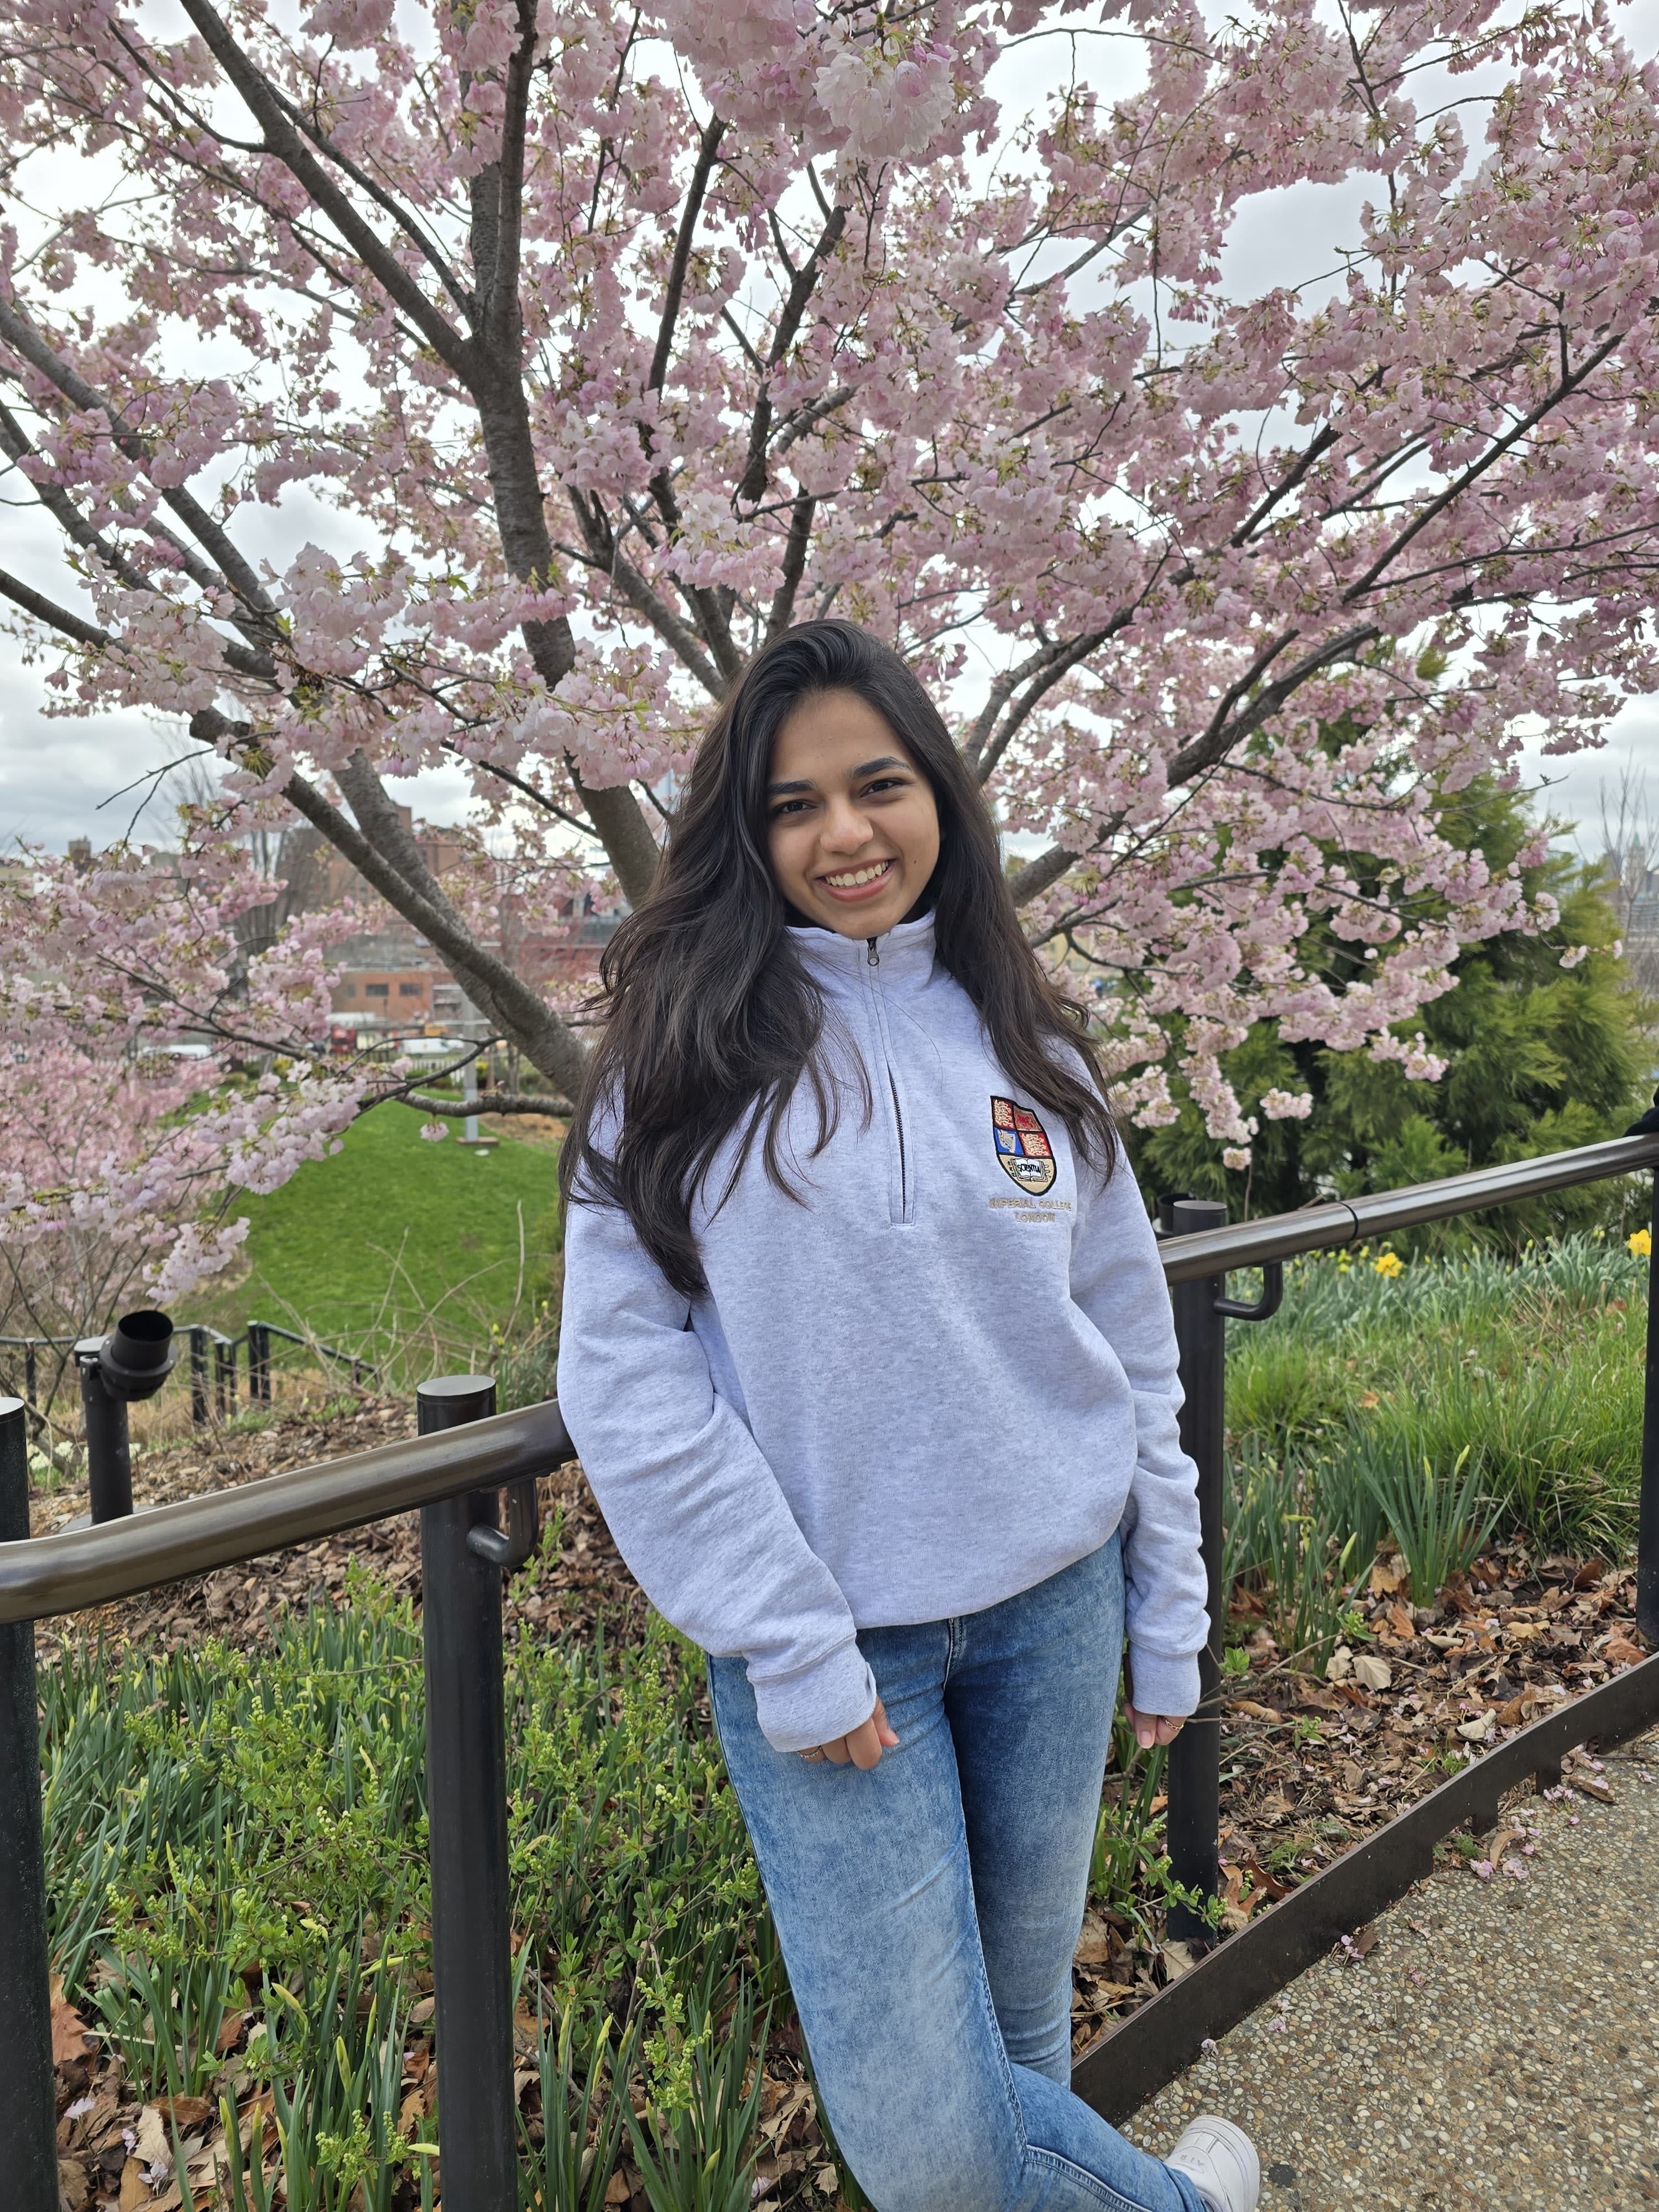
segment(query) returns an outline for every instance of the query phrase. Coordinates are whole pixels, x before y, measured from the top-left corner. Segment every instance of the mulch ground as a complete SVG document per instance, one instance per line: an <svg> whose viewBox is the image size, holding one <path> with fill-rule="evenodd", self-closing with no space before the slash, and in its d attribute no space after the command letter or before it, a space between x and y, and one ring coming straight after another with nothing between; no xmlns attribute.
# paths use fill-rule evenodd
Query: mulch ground
<svg viewBox="0 0 1659 2212"><path fill-rule="evenodd" d="M1494 1547L1431 1608L1411 1609L1396 1566L1380 1561L1362 1603L1368 1629L1319 1676L1288 1664L1247 1594L1230 1625L1249 1663L1226 1683L1221 1844L1226 1927L1236 1929L1441 1783L1462 1759L1476 1756L1563 1698L1598 1684L1646 1656L1633 1630L1634 1573L1603 1562L1531 1558L1518 1548ZM338 1595L354 1559L419 1605L419 1519L410 1515L165 1588L82 1617L39 1624L40 1652L49 1661L69 1635L101 1634L110 1644L164 1650L211 1636L246 1649L265 1642L284 1612ZM409 1401L382 1400L325 1419L303 1412L279 1413L260 1430L225 1430L147 1452L134 1466L135 1500L140 1506L219 1489L412 1433ZM620 1559L579 1467L570 1463L541 1482L543 1526L558 1521L559 1547L531 1592L507 1583L507 1620L554 1635L638 1635L647 1603ZM1190 1963L1190 1951L1164 1937L1161 1907L1147 1899L1139 1917L1090 1910L1074 1971L1073 2045L1079 2051ZM59 2072L62 2149L88 2174L82 2204L102 2202L112 2149L92 2139L114 2127L112 2145L131 2133L134 2118L98 2055L79 2056L70 2014ZM786 2185L791 2164L815 2170L817 2129L805 2104L769 2143L763 2179ZM84 1492L70 1489L35 1500L34 1534L48 1533L85 1508ZM799 2079L793 2051L775 2053L785 2086ZM783 2136L804 2136L792 2157Z"/></svg>
<svg viewBox="0 0 1659 2212"><path fill-rule="evenodd" d="M52 1658L68 1638L101 1635L112 1648L135 1643L150 1650L169 1650L212 1636L234 1647L257 1648L286 1612L338 1596L353 1560L418 1607L421 1592L419 1516L411 1513L158 1589L93 1612L39 1623L36 1644L43 1660ZM212 1431L203 1439L155 1448L134 1462L133 1489L136 1509L216 1491L413 1435L414 1414L406 1400L368 1400L356 1412L321 1419L303 1412L280 1413L262 1429ZM560 1549L530 1594L511 1577L507 1583L506 1618L561 1635L590 1636L602 1616L609 1636L638 1634L647 1602L622 1562L579 1467L572 1462L541 1480L538 1496L544 1530L558 1522ZM86 1510L85 1486L36 1498L32 1509L32 1534L49 1534Z"/></svg>
<svg viewBox="0 0 1659 2212"><path fill-rule="evenodd" d="M1595 1686L1647 1656L1634 1631L1635 1573L1599 1559L1533 1559L1519 1547L1498 1547L1449 1586L1436 1607L1411 1609L1396 1562L1379 1561L1362 1603L1369 1635L1338 1650L1327 1678L1287 1665L1247 1593L1235 1607L1230 1640L1246 1638L1249 1669L1225 1684L1220 1841L1225 1928L1232 1931L1442 1784L1452 1772L1575 1693ZM1074 1977L1073 2046L1078 2052L1192 1961L1188 1950L1161 1940L1162 1915L1152 1911L1150 1941L1123 1915L1090 1913Z"/></svg>

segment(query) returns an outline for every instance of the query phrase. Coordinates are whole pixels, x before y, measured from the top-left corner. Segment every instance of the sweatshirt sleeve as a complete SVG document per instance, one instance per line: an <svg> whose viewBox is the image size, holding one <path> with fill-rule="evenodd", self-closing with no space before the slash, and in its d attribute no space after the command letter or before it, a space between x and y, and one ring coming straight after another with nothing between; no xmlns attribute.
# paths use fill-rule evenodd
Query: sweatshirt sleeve
<svg viewBox="0 0 1659 2212"><path fill-rule="evenodd" d="M870 1717L878 1693L846 1600L829 1570L810 1548L769 1467L741 1417L714 1389L707 1355L690 1327L689 1303L669 1285L619 1206L574 1201L568 1210L558 1382L559 1407L588 1480L624 1560L659 1612L708 1653L744 1657L763 1732L779 1752L805 1750L846 1733Z"/></svg>
<svg viewBox="0 0 1659 2212"><path fill-rule="evenodd" d="M1127 1159L1121 1152L1105 1187L1079 1162L1079 1207L1072 1257L1072 1293L1075 1302L1109 1344L1127 1378L1136 1413L1136 1465L1121 1524L1127 1586L1127 1624L1135 1705L1140 1711L1174 1717L1191 1715L1200 1695L1198 1656L1208 1637L1207 1580L1201 1556L1196 1467L1180 1445L1176 1416L1182 1401L1172 1310L1153 1232Z"/></svg>

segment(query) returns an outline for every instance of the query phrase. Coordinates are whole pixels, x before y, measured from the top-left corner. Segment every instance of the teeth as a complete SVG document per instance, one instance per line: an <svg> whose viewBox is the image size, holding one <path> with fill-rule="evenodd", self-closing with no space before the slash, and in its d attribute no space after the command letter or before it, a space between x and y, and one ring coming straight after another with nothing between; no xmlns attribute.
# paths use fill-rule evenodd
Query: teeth
<svg viewBox="0 0 1659 2212"><path fill-rule="evenodd" d="M890 861L884 860L857 870L826 876L824 881L832 887L843 888L860 887L875 879L884 872Z"/></svg>

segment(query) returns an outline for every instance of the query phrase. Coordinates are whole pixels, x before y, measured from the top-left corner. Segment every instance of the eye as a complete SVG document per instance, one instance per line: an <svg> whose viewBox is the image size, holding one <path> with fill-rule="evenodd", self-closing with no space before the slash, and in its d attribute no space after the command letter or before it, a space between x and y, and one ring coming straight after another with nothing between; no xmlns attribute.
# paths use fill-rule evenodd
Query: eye
<svg viewBox="0 0 1659 2212"><path fill-rule="evenodd" d="M863 787L862 795L867 796L875 795L890 790L908 788L909 780L902 775L887 775L875 779Z"/></svg>
<svg viewBox="0 0 1659 2212"><path fill-rule="evenodd" d="M775 802L770 810L769 818L773 821L781 820L792 814L807 810L812 802L807 798L793 798Z"/></svg>

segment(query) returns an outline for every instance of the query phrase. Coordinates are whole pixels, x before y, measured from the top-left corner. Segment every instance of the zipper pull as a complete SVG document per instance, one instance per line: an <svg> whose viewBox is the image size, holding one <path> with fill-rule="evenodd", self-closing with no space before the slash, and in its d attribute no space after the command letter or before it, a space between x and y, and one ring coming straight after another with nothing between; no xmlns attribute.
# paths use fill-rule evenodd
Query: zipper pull
<svg viewBox="0 0 1659 2212"><path fill-rule="evenodd" d="M872 968L878 967L878 938L872 936L867 940L866 965Z"/></svg>

